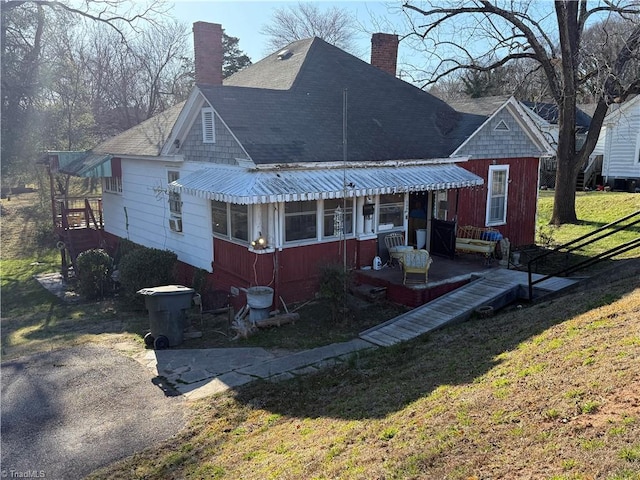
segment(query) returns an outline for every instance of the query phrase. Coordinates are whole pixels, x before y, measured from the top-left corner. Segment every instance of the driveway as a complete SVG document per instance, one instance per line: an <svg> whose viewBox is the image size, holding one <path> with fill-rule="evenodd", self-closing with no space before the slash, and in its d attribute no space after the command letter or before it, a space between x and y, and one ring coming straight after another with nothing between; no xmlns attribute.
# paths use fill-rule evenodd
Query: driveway
<svg viewBox="0 0 640 480"><path fill-rule="evenodd" d="M166 439L177 433L185 425L184 400L180 397L165 396L163 390L152 383L153 375L138 362L103 347L92 345L83 345L72 348L42 353L6 362L1 365L1 442L2 454L1 477L6 478L34 478L61 479L80 478L97 469Z"/></svg>

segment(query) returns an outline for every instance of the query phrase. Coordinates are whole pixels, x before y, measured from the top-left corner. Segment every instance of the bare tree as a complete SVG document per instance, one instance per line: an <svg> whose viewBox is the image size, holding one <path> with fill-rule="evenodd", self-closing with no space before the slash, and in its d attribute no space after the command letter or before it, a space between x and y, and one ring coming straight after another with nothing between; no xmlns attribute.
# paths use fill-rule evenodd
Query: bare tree
<svg viewBox="0 0 640 480"><path fill-rule="evenodd" d="M41 100L49 93L47 89L51 88L51 79L43 75L42 70L51 41L60 32L83 20L107 25L118 35L124 44L131 32L137 32L145 25L156 23L158 16L168 11L160 0L152 0L144 3L125 0L86 0L78 2L35 0L23 1L0 0L0 32L2 87L2 179L21 176L28 170L28 163L42 147L42 123L48 116L38 109Z"/></svg>
<svg viewBox="0 0 640 480"><path fill-rule="evenodd" d="M346 51L353 51L353 40L356 34L355 21L347 9L333 7L323 11L314 3L299 2L297 5L276 9L270 22L261 29L260 33L267 36L267 45L271 50L275 50L297 40L313 37L318 37Z"/></svg>
<svg viewBox="0 0 640 480"><path fill-rule="evenodd" d="M544 75L551 96L558 106L559 113L558 163L554 207L551 222L557 224L578 222L575 207L575 187L578 173L595 147L609 104L623 101L633 94L640 92L640 78L629 72L640 54L640 5L634 0L600 1L579 0L556 0L551 10L547 4L530 2L471 0L444 5L409 1L403 5L413 29L406 38L419 40L427 51L435 52L435 67L426 83L434 82L443 77L462 70L490 71L518 60L527 60ZM583 48L583 35L588 24L608 17L622 19L631 24L628 32L616 46L607 42L614 50L613 60L607 65L584 61ZM596 82L597 104L586 140L580 149L576 144L576 104L578 92L584 84Z"/></svg>

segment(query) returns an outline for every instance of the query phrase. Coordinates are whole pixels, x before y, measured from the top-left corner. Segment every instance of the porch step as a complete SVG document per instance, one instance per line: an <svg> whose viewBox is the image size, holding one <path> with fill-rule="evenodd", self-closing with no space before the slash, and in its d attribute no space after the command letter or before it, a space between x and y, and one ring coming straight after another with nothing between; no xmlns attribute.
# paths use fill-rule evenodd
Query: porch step
<svg viewBox="0 0 640 480"><path fill-rule="evenodd" d="M389 346L415 338L419 336L447 325L463 322L470 318L475 310L483 306L491 306L495 309L501 308L521 297L527 288L528 282L527 273L511 270L501 269L492 271L485 276L480 276L475 280L464 286L382 324L371 328L359 334L360 338L380 346ZM558 291L573 285L577 281L564 278L552 278L538 284L540 288L546 291Z"/></svg>
<svg viewBox="0 0 640 480"><path fill-rule="evenodd" d="M372 285L365 284L362 284L352 287L351 292L355 297L371 302L374 302L384 300L386 296L387 287L376 286Z"/></svg>

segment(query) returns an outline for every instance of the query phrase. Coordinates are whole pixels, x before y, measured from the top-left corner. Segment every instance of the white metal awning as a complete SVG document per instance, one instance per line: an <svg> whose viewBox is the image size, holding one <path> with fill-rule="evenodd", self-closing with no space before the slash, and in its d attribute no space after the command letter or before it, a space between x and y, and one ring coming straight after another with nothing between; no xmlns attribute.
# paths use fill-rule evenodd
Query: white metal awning
<svg viewBox="0 0 640 480"><path fill-rule="evenodd" d="M295 169L249 170L237 167L213 166L199 170L175 181L168 186L170 190L212 200L237 204L256 204L353 197L382 194L451 189L477 186L484 183L482 178L452 163L390 166L377 166L315 169Z"/></svg>

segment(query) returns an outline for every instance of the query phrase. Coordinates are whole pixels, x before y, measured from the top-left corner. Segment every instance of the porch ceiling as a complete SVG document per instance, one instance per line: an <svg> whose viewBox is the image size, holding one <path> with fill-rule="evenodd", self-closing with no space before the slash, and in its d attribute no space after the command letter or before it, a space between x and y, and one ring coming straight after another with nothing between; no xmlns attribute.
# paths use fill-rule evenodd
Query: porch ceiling
<svg viewBox="0 0 640 480"><path fill-rule="evenodd" d="M484 183L482 178L452 163L399 166L351 167L344 168L252 170L219 166L202 169L176 181L169 185L170 190L212 200L241 204L255 204L325 199L418 191L439 190L477 186Z"/></svg>

